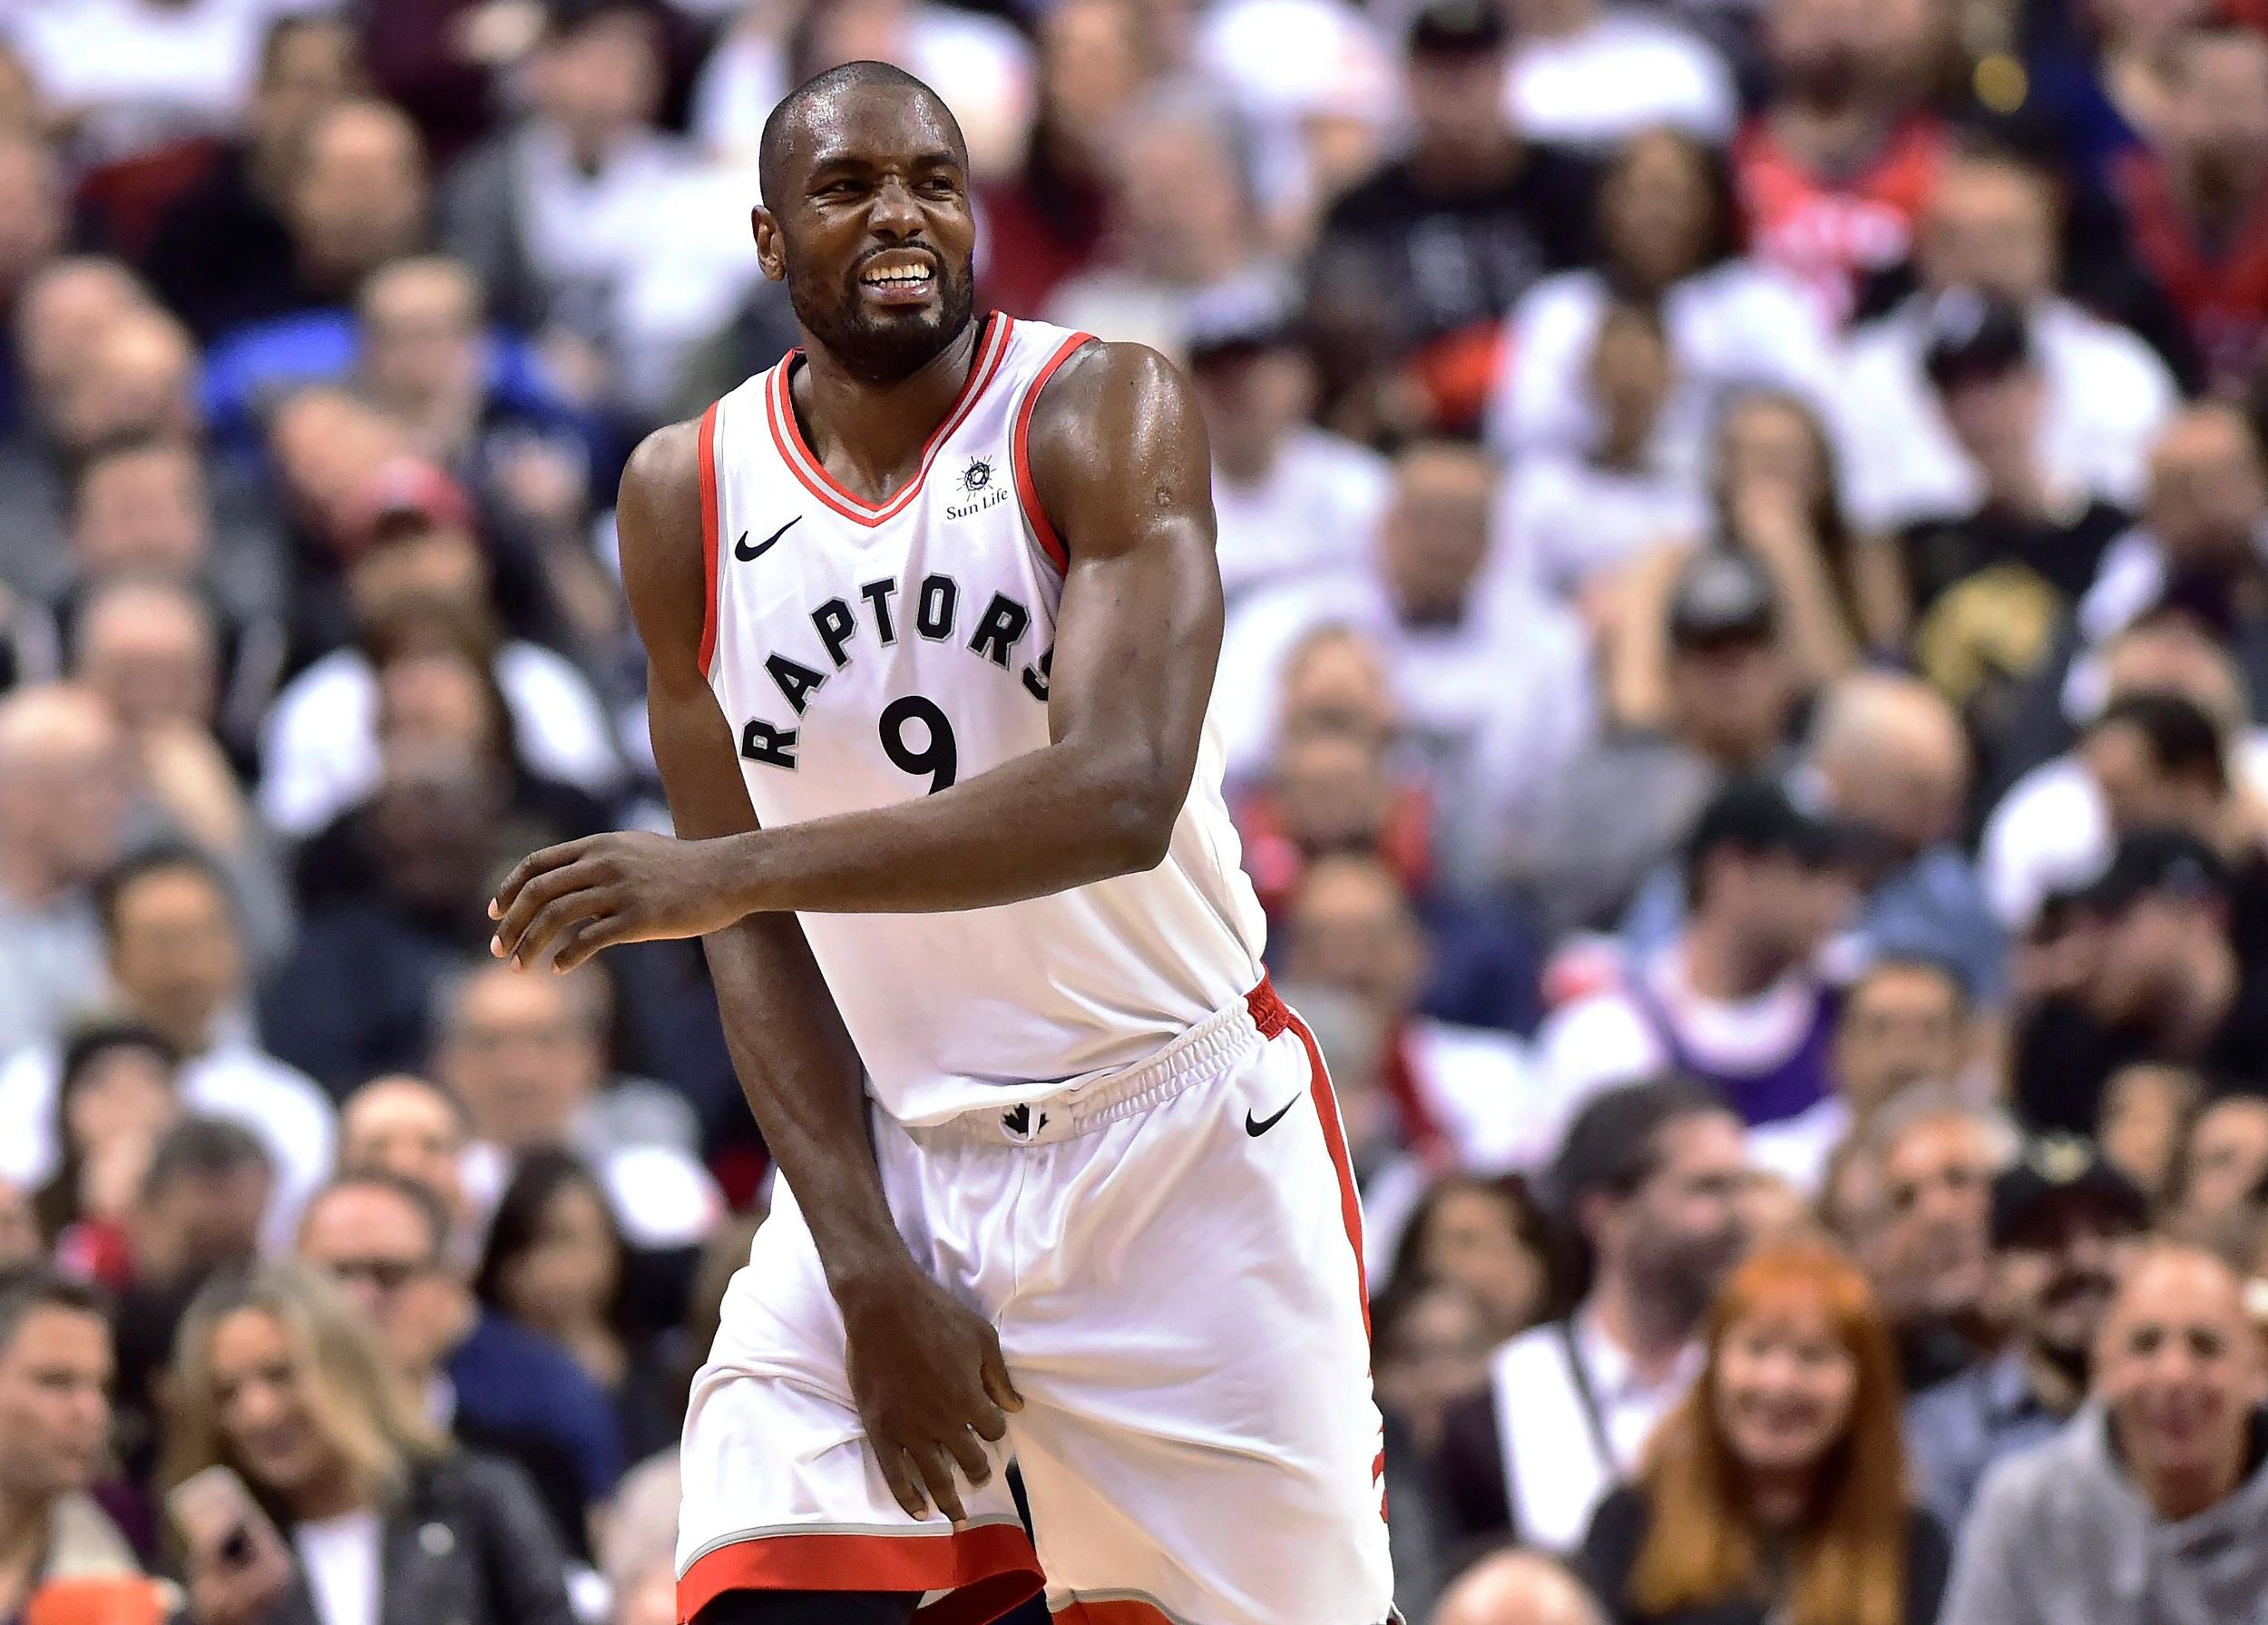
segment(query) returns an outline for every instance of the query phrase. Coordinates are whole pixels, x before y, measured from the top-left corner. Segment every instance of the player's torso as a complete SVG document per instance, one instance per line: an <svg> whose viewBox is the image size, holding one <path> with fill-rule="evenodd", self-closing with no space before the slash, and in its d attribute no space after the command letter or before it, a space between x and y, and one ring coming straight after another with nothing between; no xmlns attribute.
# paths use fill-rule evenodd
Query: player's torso
<svg viewBox="0 0 2268 1625"><path fill-rule="evenodd" d="M767 827L902 802L947 788L1048 744L1048 681L1062 580L1031 495L1022 441L1038 388L1082 337L994 315L980 335L969 379L907 485L882 504L866 503L829 478L803 441L787 389L794 357L728 395L703 422L705 496L712 487L716 590L709 677L735 736L755 811ZM1208 744L1168 860L1159 869L1051 897L957 915L807 915L805 927L886 1106L902 1118L930 1118L968 1107L978 1089L1048 1082L1122 1065L1241 993L1256 969L1259 927L1218 790L1218 753Z"/></svg>

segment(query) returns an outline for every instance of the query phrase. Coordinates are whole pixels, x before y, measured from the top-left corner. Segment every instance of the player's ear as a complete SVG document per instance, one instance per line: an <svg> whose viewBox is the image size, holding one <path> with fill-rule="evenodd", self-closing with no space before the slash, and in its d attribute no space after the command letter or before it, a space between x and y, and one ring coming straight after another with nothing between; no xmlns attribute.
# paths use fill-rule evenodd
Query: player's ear
<svg viewBox="0 0 2268 1625"><path fill-rule="evenodd" d="M759 266L767 279L775 281L784 281L787 270L783 239L777 220L767 209L759 203L752 210L751 221Z"/></svg>

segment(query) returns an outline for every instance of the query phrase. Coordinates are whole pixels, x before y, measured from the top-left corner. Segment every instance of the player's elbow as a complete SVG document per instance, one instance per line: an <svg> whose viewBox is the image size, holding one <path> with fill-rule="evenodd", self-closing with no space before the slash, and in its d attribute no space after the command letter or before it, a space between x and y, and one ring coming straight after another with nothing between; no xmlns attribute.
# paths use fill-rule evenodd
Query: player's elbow
<svg viewBox="0 0 2268 1625"><path fill-rule="evenodd" d="M1156 867L1165 860L1186 794L1186 784L1178 788L1157 774L1119 779L1109 794L1100 823L1111 874L1144 873Z"/></svg>

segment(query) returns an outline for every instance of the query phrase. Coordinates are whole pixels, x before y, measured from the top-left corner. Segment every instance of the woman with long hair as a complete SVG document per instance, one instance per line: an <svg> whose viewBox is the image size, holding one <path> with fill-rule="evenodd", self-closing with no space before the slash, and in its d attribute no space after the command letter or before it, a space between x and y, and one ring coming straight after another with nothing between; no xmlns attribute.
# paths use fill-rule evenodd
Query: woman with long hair
<svg viewBox="0 0 2268 1625"><path fill-rule="evenodd" d="M1524 1180L1515 1174L1492 1177L1460 1173L1436 1180L1412 1212L1398 1241L1384 1285L1405 1287L1438 1280L1463 1289L1481 1314L1489 1344L1492 1346L1561 1311L1563 1273L1547 1219Z"/></svg>
<svg viewBox="0 0 2268 1625"><path fill-rule="evenodd" d="M177 1075L181 1057L172 1044L144 1023L103 1019L67 1033L61 1056L53 1131L57 1157L54 1172L32 1198L43 1239L67 1273L118 1291L129 1285L132 1268L124 1227L157 1141L182 1113Z"/></svg>
<svg viewBox="0 0 2268 1625"><path fill-rule="evenodd" d="M161 1480L171 1491L219 1466L233 1471L254 1503L181 1529L191 1608L199 1625L376 1625L381 1619L464 1619L488 1625L574 1625L563 1580L567 1559L531 1489L515 1468L461 1452L435 1429L383 1361L369 1328L327 1281L297 1263L280 1262L209 1284L191 1305L175 1343L174 1403Z"/></svg>
<svg viewBox="0 0 2268 1625"><path fill-rule="evenodd" d="M487 1244L474 1280L474 1294L484 1306L562 1345L616 1405L630 1460L637 1460L676 1442L683 1417L669 1397L663 1362L649 1358L650 1341L638 1325L629 1293L625 1242L606 1194L590 1169L567 1151L543 1150L522 1156L490 1221Z"/></svg>
<svg viewBox="0 0 2268 1625"><path fill-rule="evenodd" d="M1621 1625L1927 1625L1936 1619L1950 1559L1944 1532L1909 1500L1901 1437L1901 1393L1896 1353L1885 1322L1856 1266L1826 1243L1804 1239L1755 1253L1723 1288L1706 1325L1706 1366L1691 1393L1657 1433L1637 1484L1614 1493L1598 1509L1583 1548L1581 1566Z"/></svg>

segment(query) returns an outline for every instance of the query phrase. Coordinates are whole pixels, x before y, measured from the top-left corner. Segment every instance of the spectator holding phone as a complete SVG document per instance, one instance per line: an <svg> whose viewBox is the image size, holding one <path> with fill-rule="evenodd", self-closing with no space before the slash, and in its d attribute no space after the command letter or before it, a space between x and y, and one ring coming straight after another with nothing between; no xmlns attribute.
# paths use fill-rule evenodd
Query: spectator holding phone
<svg viewBox="0 0 2268 1625"><path fill-rule="evenodd" d="M172 1419L163 1477L183 1544L191 1612L198 1625L378 1625L379 1620L479 1620L489 1625L573 1625L563 1579L566 1559L526 1481L513 1468L450 1448L390 1379L367 1326L326 1281L298 1264L278 1263L210 1285L192 1305L176 1346L179 1407Z"/></svg>

